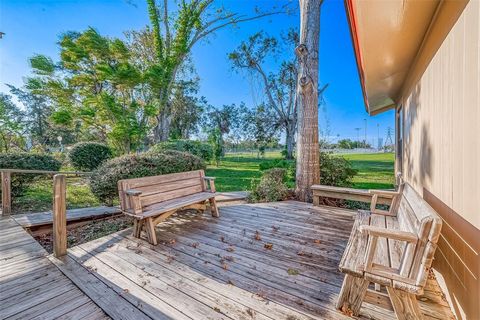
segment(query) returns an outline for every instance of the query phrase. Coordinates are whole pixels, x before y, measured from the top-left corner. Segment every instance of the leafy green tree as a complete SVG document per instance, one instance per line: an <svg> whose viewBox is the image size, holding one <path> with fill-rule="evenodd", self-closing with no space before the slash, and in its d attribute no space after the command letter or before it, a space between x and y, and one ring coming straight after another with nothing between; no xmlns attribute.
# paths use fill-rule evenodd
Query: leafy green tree
<svg viewBox="0 0 480 320"><path fill-rule="evenodd" d="M224 156L225 136L233 131L241 130L242 113L244 115L246 108L243 103L238 106L234 104L228 105L224 105L220 108L216 108L212 106L209 106L207 111L204 115L203 124L204 130L208 135L208 139L214 150L214 159L218 166L222 156Z"/></svg>
<svg viewBox="0 0 480 320"><path fill-rule="evenodd" d="M78 119L86 135L101 141L107 141L120 153L126 153L139 149L142 145L149 130L149 119L154 115L155 107L141 92L144 79L144 75L131 60L131 53L127 45L122 41L101 36L96 30L90 28L81 33L72 32L64 34L59 42L61 62L54 64L51 59L43 56L36 56L31 59L33 68L41 84L39 90L53 102L55 109L52 115L53 122L66 126L71 126Z"/></svg>
<svg viewBox="0 0 480 320"><path fill-rule="evenodd" d="M267 146L277 138L279 128L278 123L271 120L275 117L274 110L267 108L263 105L261 105L252 110L246 110L242 120L242 128L246 139L250 139L253 140L258 151L257 157L264 156Z"/></svg>
<svg viewBox="0 0 480 320"><path fill-rule="evenodd" d="M160 1L160 7L155 0L147 0L149 17L152 29L155 55L154 64L149 70L148 77L158 99L158 105L154 135L155 141L164 141L169 138L172 120L172 99L173 89L183 65L188 58L193 46L216 31L225 27L279 13L286 12L288 3L280 9L274 8L269 12L262 13L258 11L254 16L248 16L238 13L230 12L221 7L217 7L212 0L183 0L175 2L176 8L172 11L168 9L169 0Z"/></svg>
<svg viewBox="0 0 480 320"><path fill-rule="evenodd" d="M25 139L24 135L25 131L25 115L10 98L12 97L6 94L0 93L0 151L6 153L15 150L23 150L25 147Z"/></svg>

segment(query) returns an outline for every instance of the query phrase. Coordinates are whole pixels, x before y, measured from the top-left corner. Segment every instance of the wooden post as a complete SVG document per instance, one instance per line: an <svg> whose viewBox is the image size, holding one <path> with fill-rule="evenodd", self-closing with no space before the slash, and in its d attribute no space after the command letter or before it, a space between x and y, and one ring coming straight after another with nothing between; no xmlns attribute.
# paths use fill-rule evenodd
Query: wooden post
<svg viewBox="0 0 480 320"><path fill-rule="evenodd" d="M65 175L58 174L53 177L53 246L54 256L58 258L67 254L67 245L66 212L66 184Z"/></svg>
<svg viewBox="0 0 480 320"><path fill-rule="evenodd" d="M2 183L1 181L2 198L2 215L9 215L11 212L11 172L7 171L3 171L2 170L1 175Z"/></svg>

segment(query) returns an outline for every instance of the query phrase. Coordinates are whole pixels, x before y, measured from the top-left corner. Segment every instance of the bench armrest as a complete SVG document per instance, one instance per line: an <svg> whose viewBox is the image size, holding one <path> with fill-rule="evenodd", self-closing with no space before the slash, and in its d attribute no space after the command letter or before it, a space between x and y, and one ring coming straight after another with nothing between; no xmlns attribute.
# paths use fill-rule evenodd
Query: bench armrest
<svg viewBox="0 0 480 320"><path fill-rule="evenodd" d="M202 178L206 181L204 182L208 182L209 188L209 190L206 190L211 192L214 193L216 192L215 183L215 177L209 177L206 176Z"/></svg>
<svg viewBox="0 0 480 320"><path fill-rule="evenodd" d="M395 205L397 198L400 194L398 191L380 190L370 190L368 191L372 196L370 210L372 213L384 215L389 216L395 216L396 214ZM391 201L390 208L388 211L382 210L380 210L376 208L378 199L380 197L389 198L393 199Z"/></svg>
<svg viewBox="0 0 480 320"><path fill-rule="evenodd" d="M381 237L394 240L405 241L415 243L418 241L417 235L413 233L399 230L395 230L379 227L363 225L359 227L360 232L366 233L371 236Z"/></svg>
<svg viewBox="0 0 480 320"><path fill-rule="evenodd" d="M128 211L133 214L137 215L143 213L142 205L140 195L143 193L139 190L131 189L129 189L125 191L124 192L127 198L126 200L128 203L129 207Z"/></svg>
<svg viewBox="0 0 480 320"><path fill-rule="evenodd" d="M400 194L399 193L398 191L383 190L379 190L371 189L369 190L368 190L371 195L376 194L381 196L390 197L392 198Z"/></svg>
<svg viewBox="0 0 480 320"><path fill-rule="evenodd" d="M138 196L142 194L142 191L134 189L128 189L130 190L126 190L125 193L126 194L129 196Z"/></svg>

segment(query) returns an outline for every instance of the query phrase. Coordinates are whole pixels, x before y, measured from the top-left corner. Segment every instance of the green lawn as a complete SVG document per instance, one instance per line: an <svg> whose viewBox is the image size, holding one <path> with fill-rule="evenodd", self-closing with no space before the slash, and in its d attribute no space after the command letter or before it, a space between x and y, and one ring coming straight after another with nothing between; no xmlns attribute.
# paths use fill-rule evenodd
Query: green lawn
<svg viewBox="0 0 480 320"><path fill-rule="evenodd" d="M216 186L218 191L231 191L250 190L253 183L258 182L262 174L259 168L259 163L267 160L280 159L280 152L267 152L265 158L258 159L256 153L246 153L228 154L221 162L220 166L208 165L206 175L216 177ZM394 176L394 154L390 153L386 154L349 154L343 156L349 160L358 173L354 178L354 187L366 189L384 189L393 188ZM18 212L26 212L50 210L52 201L52 181L50 177L39 181L29 187L25 195L14 200L13 211ZM68 208L88 207L102 205L91 192L85 178L69 176L67 180L67 200Z"/></svg>
<svg viewBox="0 0 480 320"><path fill-rule="evenodd" d="M355 188L366 189L390 189L394 187L394 159L395 157L393 153L379 153L377 154L347 154L343 156L351 162L354 169L358 170L358 173L353 180Z"/></svg>
<svg viewBox="0 0 480 320"><path fill-rule="evenodd" d="M265 159L257 159L255 154L248 153L227 155L218 168L212 165L208 166L206 174L217 178L216 185L218 191L226 191L249 190L253 181L257 181L261 178L261 173L258 166L260 162L281 157L280 152L267 152ZM394 153L381 153L377 154L348 154L342 155L351 162L354 169L358 170L358 174L354 178L354 188L369 189L386 189L393 188L394 178Z"/></svg>

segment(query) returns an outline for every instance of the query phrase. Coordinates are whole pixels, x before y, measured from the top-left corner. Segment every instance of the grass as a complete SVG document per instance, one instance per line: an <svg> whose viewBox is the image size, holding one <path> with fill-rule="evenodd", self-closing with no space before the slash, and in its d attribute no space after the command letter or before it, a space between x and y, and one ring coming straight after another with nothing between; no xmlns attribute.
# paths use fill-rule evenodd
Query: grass
<svg viewBox="0 0 480 320"><path fill-rule="evenodd" d="M222 161L219 167L208 165L206 175L216 177L216 186L218 191L222 192L231 191L250 190L252 185L260 180L262 173L259 169L259 164L264 161L282 158L279 152L267 152L264 158L258 159L256 153L244 153L228 154ZM382 153L380 154L347 154L343 156L349 160L354 168L358 170L358 174L353 178L353 188L370 189L386 189L393 188L394 178L394 153ZM50 177L36 182L30 186L24 196L16 199L13 204L13 212L34 212L51 210L52 200L52 181ZM67 176L67 202L68 208L74 208L98 206L102 205L91 192L86 177Z"/></svg>
<svg viewBox="0 0 480 320"><path fill-rule="evenodd" d="M347 154L343 156L351 162L354 169L358 170L358 174L353 178L354 188L365 189L390 189L394 187L394 153L379 153L377 154Z"/></svg>

